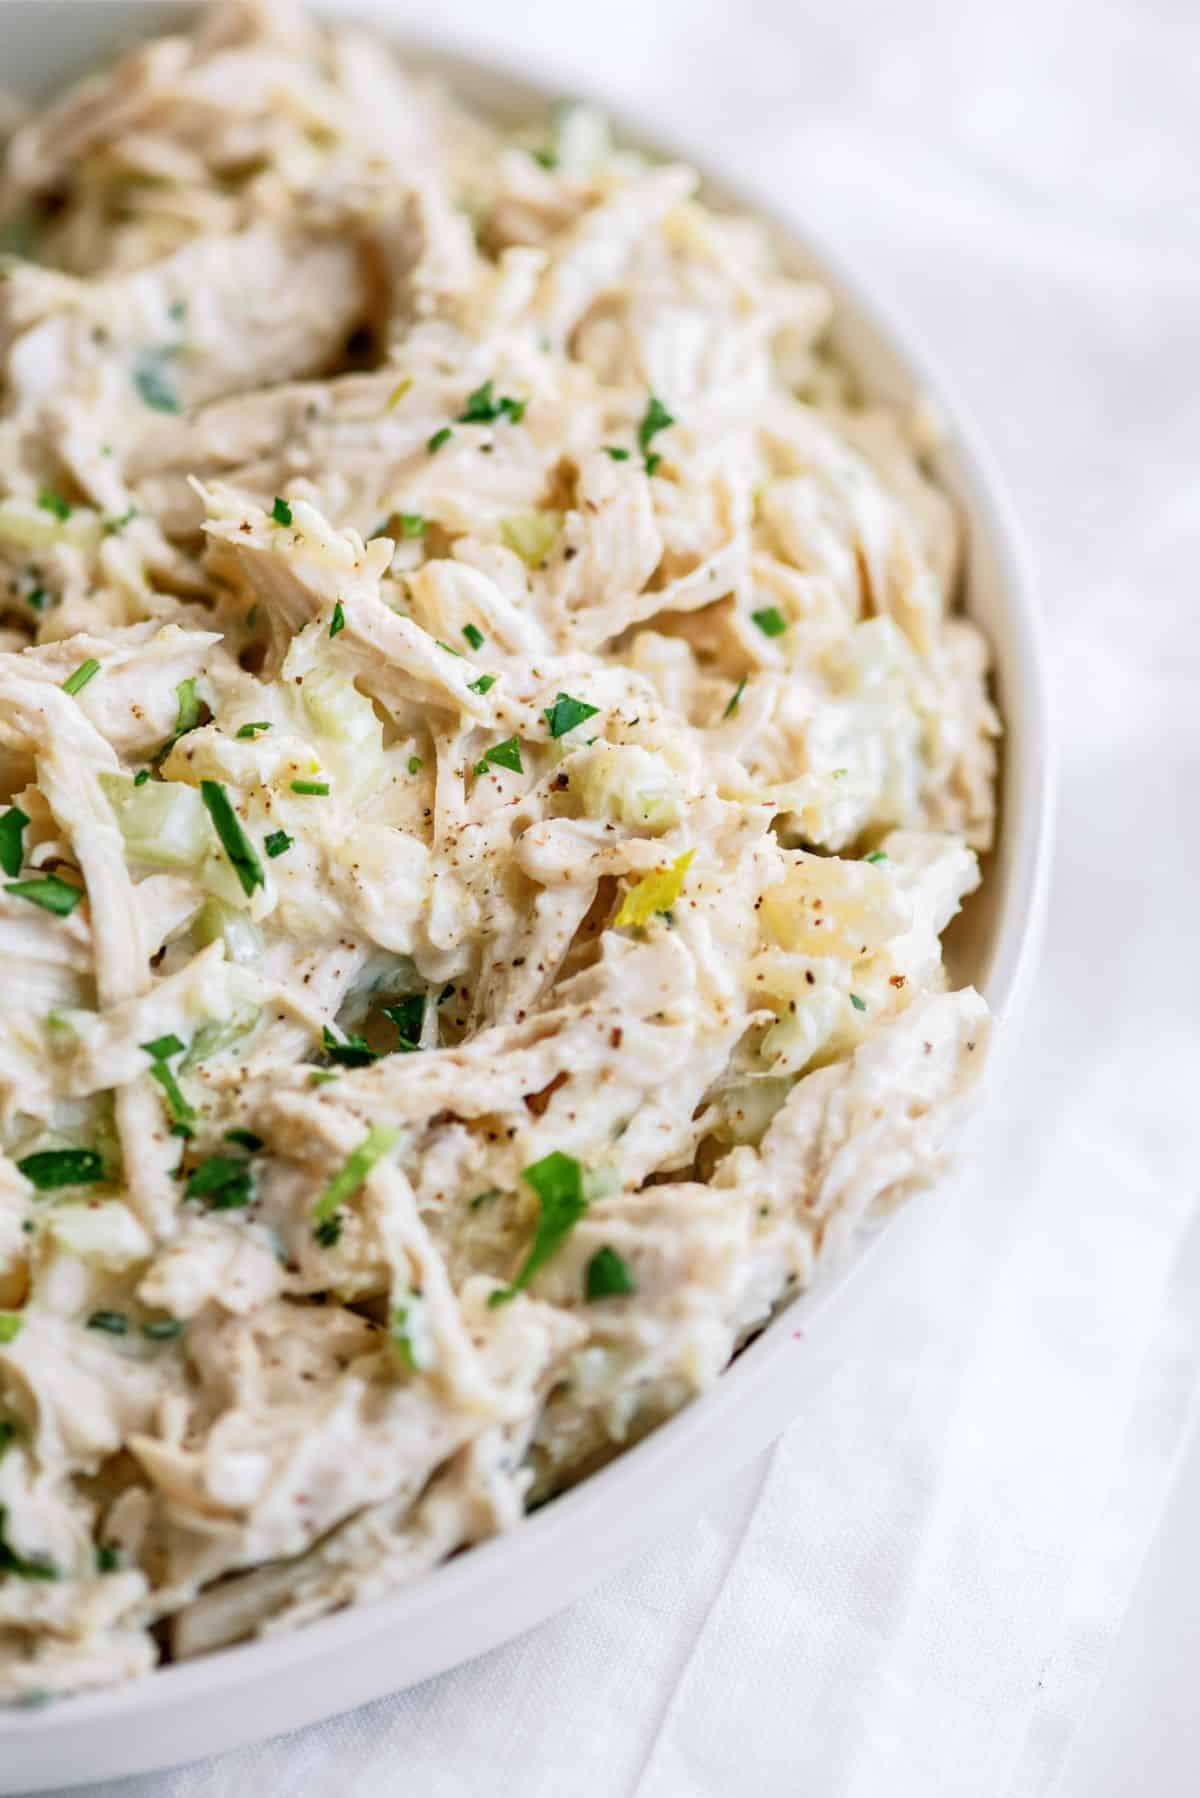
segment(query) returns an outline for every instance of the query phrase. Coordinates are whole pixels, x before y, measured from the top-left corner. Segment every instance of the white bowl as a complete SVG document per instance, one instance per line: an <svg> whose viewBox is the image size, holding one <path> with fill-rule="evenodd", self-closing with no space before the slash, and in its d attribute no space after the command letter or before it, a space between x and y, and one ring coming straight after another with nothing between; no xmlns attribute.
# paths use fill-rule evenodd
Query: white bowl
<svg viewBox="0 0 1200 1798"><path fill-rule="evenodd" d="M769 1443L801 1410L805 1393L837 1363L871 1292L893 1272L915 1207L910 1206L859 1249L851 1265L792 1303L736 1361L716 1387L611 1465L501 1537L473 1549L385 1600L344 1612L296 1633L163 1669L139 1683L0 1718L0 1792L39 1790L178 1763L309 1723L445 1671L542 1621L620 1565L664 1527L675 1510L694 1508L711 1474L730 1471ZM836 342L870 395L902 405L933 394L948 426L936 473L960 505L967 527L966 608L988 635L994 652L996 691L1004 722L1000 843L949 944L955 978L981 987L1000 1021L1010 1020L1034 958L1045 894L1051 820L1050 744L1040 631L1007 506L985 457L917 353L828 252L752 193L709 174L702 154L676 141L666 143L607 105L625 139L687 161L704 172L709 194L770 219L788 263L827 282L837 299ZM130 40L185 21L195 9L179 0L4 0L2 84L31 97L50 93ZM482 111L500 119L526 119L564 91L550 76L532 80L453 52L401 40L397 46L412 61L442 75Z"/></svg>

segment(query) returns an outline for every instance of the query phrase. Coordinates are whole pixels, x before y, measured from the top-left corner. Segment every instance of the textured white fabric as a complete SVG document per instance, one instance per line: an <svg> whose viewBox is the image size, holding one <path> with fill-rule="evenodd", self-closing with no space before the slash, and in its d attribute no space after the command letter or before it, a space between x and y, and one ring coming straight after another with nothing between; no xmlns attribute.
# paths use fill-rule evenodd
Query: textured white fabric
<svg viewBox="0 0 1200 1798"><path fill-rule="evenodd" d="M1050 1792L1095 1685L1166 1494L1197 1386L1200 1235L1195 1230L1200 1104L1195 1093L1197 786L1200 776L1197 419L1200 10L1168 0L1012 0L1003 8L934 0L797 5L794 0L612 0L598 7L440 0L437 28L518 56L528 46L585 82L708 141L710 157L759 179L850 255L921 334L996 451L1031 539L1050 631L1063 755L1061 827L1048 943L1031 1013L996 1068L998 1087L969 1169L930 1207L899 1278L864 1319L858 1347L771 1455L719 1488L702 1515L556 1622L462 1670L325 1726L177 1773L93 1787L94 1798L239 1798L251 1791L319 1798L479 1798L1028 1798Z"/></svg>

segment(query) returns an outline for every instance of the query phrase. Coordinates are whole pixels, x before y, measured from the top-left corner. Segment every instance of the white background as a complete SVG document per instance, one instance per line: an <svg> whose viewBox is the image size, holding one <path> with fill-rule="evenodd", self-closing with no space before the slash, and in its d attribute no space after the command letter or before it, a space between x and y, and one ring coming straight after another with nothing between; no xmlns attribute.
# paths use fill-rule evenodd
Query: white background
<svg viewBox="0 0 1200 1798"><path fill-rule="evenodd" d="M1191 0L890 0L619 1L615 4L439 0L431 29L519 57L525 47L581 83L708 144L708 158L759 182L850 257L924 340L999 458L1030 541L1049 630L1062 750L1060 836L1046 954L1030 1016L998 1065L995 1100L971 1167L930 1215L903 1279L864 1321L860 1347L768 1459L718 1488L702 1515L576 1609L505 1651L354 1717L184 1773L92 1788L96 1798L232 1798L249 1792L435 1798L893 1798L1112 1798L1200 1791L1200 1743L1189 1743L1200 1577L1190 1520L1200 1512L1200 1457L1193 1452L1170 1521L1133 1594L1188 1436L1200 1356L1200 1233L1193 1230L1200 1148L1197 1018L1200 527L1200 254L1200 8Z"/></svg>

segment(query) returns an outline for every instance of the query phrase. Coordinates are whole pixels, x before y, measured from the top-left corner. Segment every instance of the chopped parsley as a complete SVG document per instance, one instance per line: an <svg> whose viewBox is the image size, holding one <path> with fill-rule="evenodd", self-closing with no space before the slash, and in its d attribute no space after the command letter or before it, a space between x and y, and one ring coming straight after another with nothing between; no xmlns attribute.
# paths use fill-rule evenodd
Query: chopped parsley
<svg viewBox="0 0 1200 1798"><path fill-rule="evenodd" d="M424 764L422 758L414 754L408 758L407 767L409 774L414 776L422 770Z"/></svg>
<svg viewBox="0 0 1200 1798"><path fill-rule="evenodd" d="M182 1333L184 1326L181 1320L170 1318L146 1321L141 1326L141 1334L150 1341L167 1341L175 1339Z"/></svg>
<svg viewBox="0 0 1200 1798"><path fill-rule="evenodd" d="M283 854L293 845L294 839L281 829L269 833L264 840L264 847L269 858L273 859Z"/></svg>
<svg viewBox="0 0 1200 1798"><path fill-rule="evenodd" d="M9 1575L24 1578L51 1581L60 1577L59 1568L46 1556L24 1557L14 1550L6 1538L6 1510L0 1505L0 1576Z"/></svg>
<svg viewBox="0 0 1200 1798"><path fill-rule="evenodd" d="M495 398L493 391L493 382L489 379L468 396L464 411L458 415L457 423L490 423L506 417L514 423L520 423L528 402L504 395Z"/></svg>
<svg viewBox="0 0 1200 1798"><path fill-rule="evenodd" d="M319 1245L326 1248L336 1246L342 1234L343 1226L342 1219L336 1215L326 1219L318 1225L314 1231L314 1236Z"/></svg>
<svg viewBox="0 0 1200 1798"><path fill-rule="evenodd" d="M336 1064L351 1068L367 1066L379 1057L361 1036L350 1033L340 1041L326 1025L322 1027L322 1045L329 1059Z"/></svg>
<svg viewBox="0 0 1200 1798"><path fill-rule="evenodd" d="M412 994L393 1005L380 1006L380 1010L396 1027L399 1037L398 1052L412 1052L420 1049L426 1005L426 994Z"/></svg>
<svg viewBox="0 0 1200 1798"><path fill-rule="evenodd" d="M876 864L887 862L889 858L886 853L880 850L873 850L866 855L864 859L867 863Z"/></svg>
<svg viewBox="0 0 1200 1798"><path fill-rule="evenodd" d="M476 773L485 772L489 764L520 773L524 772L518 739L514 736L484 751L483 759L476 766Z"/></svg>
<svg viewBox="0 0 1200 1798"><path fill-rule="evenodd" d="M7 1311L0 1311L0 1345L12 1342L19 1333L23 1325L23 1317L18 1313Z"/></svg>
<svg viewBox="0 0 1200 1798"><path fill-rule="evenodd" d="M590 1259L586 1267L584 1286L585 1298L590 1302L609 1297L631 1295L637 1291L635 1279L628 1264L618 1252L606 1245L597 1250Z"/></svg>
<svg viewBox="0 0 1200 1798"><path fill-rule="evenodd" d="M18 876L23 863L23 832L30 821L29 817L19 806L13 805L0 818L0 869L10 877Z"/></svg>
<svg viewBox="0 0 1200 1798"><path fill-rule="evenodd" d="M105 1574L116 1572L120 1570L122 1563L120 1551L114 1546L106 1543L96 1544L95 1553L96 1569L98 1573Z"/></svg>
<svg viewBox="0 0 1200 1798"><path fill-rule="evenodd" d="M463 627L462 634L472 649L478 651L483 645L485 641L483 633L473 623L469 623Z"/></svg>
<svg viewBox="0 0 1200 1798"><path fill-rule="evenodd" d="M292 508L288 501L280 497L275 496L271 510L271 518L278 525L286 527L293 525L293 513Z"/></svg>
<svg viewBox="0 0 1200 1798"><path fill-rule="evenodd" d="M583 1189L583 1173L580 1162L556 1149L524 1170L522 1176L537 1194L540 1210L533 1244L521 1268L510 1285L494 1291L488 1301L492 1308L508 1301L529 1284L536 1273L552 1257L575 1225L586 1213L588 1202Z"/></svg>
<svg viewBox="0 0 1200 1798"><path fill-rule="evenodd" d="M142 768L134 775L133 784L135 788L141 787L150 780L151 774L149 768Z"/></svg>
<svg viewBox="0 0 1200 1798"><path fill-rule="evenodd" d="M597 715L599 708L560 691L553 705L544 709L551 737L555 739L560 738L591 717Z"/></svg>
<svg viewBox="0 0 1200 1798"><path fill-rule="evenodd" d="M225 1140L242 1147L252 1153L259 1151L264 1147L263 1139L253 1132L244 1128L234 1128L225 1132Z"/></svg>
<svg viewBox="0 0 1200 1798"><path fill-rule="evenodd" d="M240 739L254 739L258 734L268 731L272 728L271 723L266 721L253 721L241 725L235 734Z"/></svg>
<svg viewBox="0 0 1200 1798"><path fill-rule="evenodd" d="M329 1182L314 1207L314 1224L320 1225L333 1216L340 1207L358 1191L376 1165L398 1141L400 1132L388 1126L373 1126L356 1149L349 1155L340 1170Z"/></svg>
<svg viewBox="0 0 1200 1798"><path fill-rule="evenodd" d="M94 658L88 658L75 669L62 683L62 690L71 695L77 695L100 670L100 662Z"/></svg>
<svg viewBox="0 0 1200 1798"><path fill-rule="evenodd" d="M418 513L400 513L399 518L403 538L412 539L423 537L428 527L428 520L422 515Z"/></svg>
<svg viewBox="0 0 1200 1798"><path fill-rule="evenodd" d="M169 374L168 361L177 351L169 349L143 351L136 360L132 375L133 384L139 396L148 408L164 413L177 414L182 410L178 394Z"/></svg>
<svg viewBox="0 0 1200 1798"><path fill-rule="evenodd" d="M867 1008L865 1001L860 996L855 993L850 993L849 998L851 1003L855 1009L861 1012L865 1012Z"/></svg>
<svg viewBox="0 0 1200 1798"><path fill-rule="evenodd" d="M39 1150L18 1161L18 1169L38 1191L51 1191L67 1186L96 1183L105 1179L102 1155L93 1149Z"/></svg>
<svg viewBox="0 0 1200 1798"><path fill-rule="evenodd" d="M468 690L484 696L495 683L497 677L491 674L483 674L475 681L468 683Z"/></svg>
<svg viewBox="0 0 1200 1798"><path fill-rule="evenodd" d="M63 496L53 489L42 489L37 498L37 507L50 513L61 521L65 521L71 516L72 508L70 504Z"/></svg>
<svg viewBox="0 0 1200 1798"><path fill-rule="evenodd" d="M345 616L343 602L339 599L335 604L328 633L330 638L336 637L345 627Z"/></svg>
<svg viewBox="0 0 1200 1798"><path fill-rule="evenodd" d="M328 796L330 789L330 783L312 780L293 780L290 784L291 791L302 796Z"/></svg>
<svg viewBox="0 0 1200 1798"><path fill-rule="evenodd" d="M53 874L24 880L6 882L5 891L24 899L58 916L68 916L83 897L83 890Z"/></svg>
<svg viewBox="0 0 1200 1798"><path fill-rule="evenodd" d="M123 1312L101 1309L91 1313L86 1322L87 1328L109 1334L123 1336L128 1333L129 1325L128 1317Z"/></svg>
<svg viewBox="0 0 1200 1798"><path fill-rule="evenodd" d="M447 424L438 430L428 439L426 447L429 454L434 454L452 438L454 430Z"/></svg>
<svg viewBox="0 0 1200 1798"><path fill-rule="evenodd" d="M197 1164L188 1175L185 1190L185 1198L204 1200L209 1209L220 1211L244 1208L254 1198L253 1175L250 1162L241 1158L214 1154Z"/></svg>
<svg viewBox="0 0 1200 1798"><path fill-rule="evenodd" d="M644 927L656 913L666 914L680 897L688 868L696 851L689 850L675 860L668 869L658 870L644 877L627 891L615 920L616 927L632 926Z"/></svg>
<svg viewBox="0 0 1200 1798"><path fill-rule="evenodd" d="M249 897L258 886L265 884L265 877L261 864L242 827L223 787L217 782L205 779L201 781L201 796L229 861L235 872L245 894Z"/></svg>
<svg viewBox="0 0 1200 1798"><path fill-rule="evenodd" d="M787 622L777 607L772 606L752 611L752 619L763 634L769 638L775 638L784 634L787 628Z"/></svg>
<svg viewBox="0 0 1200 1798"><path fill-rule="evenodd" d="M747 680L744 676L739 682L733 694L727 704L722 714L724 720L736 714L743 694L747 684Z"/></svg>
<svg viewBox="0 0 1200 1798"><path fill-rule="evenodd" d="M604 446L606 454L614 461L623 461L631 458L631 451L626 448L618 446Z"/></svg>
<svg viewBox="0 0 1200 1798"><path fill-rule="evenodd" d="M677 422L653 393L649 398L646 410L639 424L637 432L638 444L646 460L646 472L651 475L655 472L661 460L660 455L648 453L651 440L660 432Z"/></svg>

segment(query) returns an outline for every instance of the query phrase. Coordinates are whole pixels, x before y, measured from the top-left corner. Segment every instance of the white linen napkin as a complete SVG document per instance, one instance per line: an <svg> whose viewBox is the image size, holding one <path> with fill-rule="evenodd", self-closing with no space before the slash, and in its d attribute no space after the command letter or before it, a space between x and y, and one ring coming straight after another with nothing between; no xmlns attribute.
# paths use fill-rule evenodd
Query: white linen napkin
<svg viewBox="0 0 1200 1798"><path fill-rule="evenodd" d="M481 0L442 0L437 26L518 53L527 46L708 141L708 157L759 178L857 258L898 313L916 324L998 454L1033 542L1050 630L1062 755L1061 831L1046 952L1029 1013L997 1059L995 1096L965 1169L925 1210L892 1283L873 1300L853 1349L772 1453L718 1488L700 1515L564 1616L466 1668L329 1724L178 1772L90 1788L94 1798L241 1798L249 1791L319 1798L480 1798L1030 1798L1050 1792L1087 1706L1158 1516L1197 1392L1200 1238L1195 1221L1200 1108L1195 1089L1200 730L1195 584L1200 531L1194 402L1200 283L1193 233L1200 183L1192 136L1200 98L1200 13L1164 0L1013 0L1002 10L931 0L918 7L622 0L584 11L536 0L502 13Z"/></svg>

